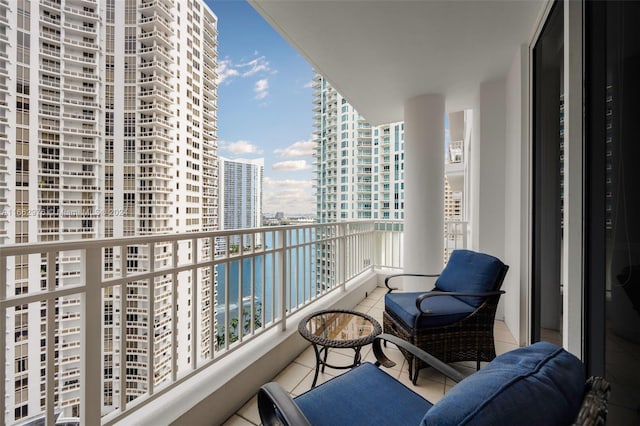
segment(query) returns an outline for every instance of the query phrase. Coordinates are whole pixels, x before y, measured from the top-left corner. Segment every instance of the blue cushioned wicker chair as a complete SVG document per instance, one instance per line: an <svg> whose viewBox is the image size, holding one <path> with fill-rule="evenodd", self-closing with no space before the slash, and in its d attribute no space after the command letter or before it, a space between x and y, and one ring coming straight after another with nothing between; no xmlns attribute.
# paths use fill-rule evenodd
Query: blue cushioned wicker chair
<svg viewBox="0 0 640 426"><path fill-rule="evenodd" d="M345 373L328 381L293 399L275 381L262 386L258 394L258 408L263 425L321 426L432 425L596 425L605 424L609 384L601 378L591 379L585 383L584 367L576 357L553 344L542 342L503 354L477 372L465 378L456 370L416 347L394 336L383 334L376 338L373 347L379 365L390 366L395 365L384 354L380 343L384 340L394 343L459 383L455 386L436 404L431 403L371 363L364 363Z"/></svg>
<svg viewBox="0 0 640 426"><path fill-rule="evenodd" d="M385 280L385 284L389 290L385 297L385 310L383 314L383 322L384 332L394 335L420 348L446 363L461 361L476 361L479 370L481 361L491 361L496 357L493 330L496 310L500 296L505 292L500 289L508 269L506 265L496 257L468 250L454 250L451 254L447 265L439 275L429 274L399 274L388 276ZM390 286L391 280L403 276L431 277L436 278L434 290L422 292L391 292L396 289ZM416 384L419 370L426 365L419 361L408 352L402 350L409 363L409 373L412 380Z"/></svg>

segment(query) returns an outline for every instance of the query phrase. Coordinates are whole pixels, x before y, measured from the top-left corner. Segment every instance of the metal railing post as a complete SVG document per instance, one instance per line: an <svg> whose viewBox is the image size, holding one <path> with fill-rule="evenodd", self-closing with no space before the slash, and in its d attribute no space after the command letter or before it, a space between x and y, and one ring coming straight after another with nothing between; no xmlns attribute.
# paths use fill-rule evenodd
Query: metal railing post
<svg viewBox="0 0 640 426"><path fill-rule="evenodd" d="M172 240L172 277L171 286L172 290L171 295L172 304L171 313L171 325L172 329L171 340L171 349L172 355L171 364L172 374L171 372L172 381L176 381L178 376L178 326L177 322L178 314L178 278L175 270L178 266L179 262L179 244L177 240Z"/></svg>
<svg viewBox="0 0 640 426"><path fill-rule="evenodd" d="M56 298L49 298L47 301L47 308L46 319L47 323L46 330L46 377L45 381L46 385L46 395L45 416L47 424L54 424L55 392L56 388L55 375L56 359L55 355L56 349L55 341L56 327ZM51 251L47 253L46 263L47 261L47 290L52 293L56 288L56 258L60 253Z"/></svg>
<svg viewBox="0 0 640 426"><path fill-rule="evenodd" d="M5 422L4 418L4 414L6 406L6 401L5 397L6 393L6 385L4 380L7 368L6 363L6 340L8 330L6 329L7 323L6 319L7 311L4 305L0 308L0 349L0 366L3 370L1 375L2 379L0 382L0 413L2 413L0 420L0 425L4 426ZM6 256L0 254L0 300L4 301L6 297L6 280L8 268Z"/></svg>
<svg viewBox="0 0 640 426"><path fill-rule="evenodd" d="M84 303L82 303L82 346L84 353L81 364L81 380L85 382L81 387L81 423L87 425L97 425L101 424L102 366L102 314L101 297L102 251L100 247L86 248L83 265L85 281Z"/></svg>
<svg viewBox="0 0 640 426"><path fill-rule="evenodd" d="M347 255L345 231L346 224L339 224L336 229L338 240L338 251L336 254L336 264L338 268L338 272L337 276L339 277L341 287L343 292L346 292L347 259Z"/></svg>
<svg viewBox="0 0 640 426"><path fill-rule="evenodd" d="M286 243L285 239L286 235L286 230L278 230L278 236L277 253L279 253L278 293L280 296L281 322L281 330L286 331L286 319L287 315L286 300L286 269L287 265L286 256Z"/></svg>
<svg viewBox="0 0 640 426"><path fill-rule="evenodd" d="M461 229L462 237L462 248L466 248L468 247L467 242L467 236L468 238L467 229L467 222L461 222L462 231Z"/></svg>

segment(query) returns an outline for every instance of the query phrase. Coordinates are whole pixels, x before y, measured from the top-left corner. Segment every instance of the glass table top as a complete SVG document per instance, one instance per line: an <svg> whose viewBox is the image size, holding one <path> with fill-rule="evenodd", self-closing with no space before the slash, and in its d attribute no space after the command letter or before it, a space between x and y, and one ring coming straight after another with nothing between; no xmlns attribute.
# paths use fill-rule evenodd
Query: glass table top
<svg viewBox="0 0 640 426"><path fill-rule="evenodd" d="M325 344L329 341L337 342L354 341L355 344L363 344L362 339L371 340L371 342L376 335L381 333L381 328L378 322L369 316L363 313L346 311L322 311L308 317L300 327L301 334L310 341Z"/></svg>

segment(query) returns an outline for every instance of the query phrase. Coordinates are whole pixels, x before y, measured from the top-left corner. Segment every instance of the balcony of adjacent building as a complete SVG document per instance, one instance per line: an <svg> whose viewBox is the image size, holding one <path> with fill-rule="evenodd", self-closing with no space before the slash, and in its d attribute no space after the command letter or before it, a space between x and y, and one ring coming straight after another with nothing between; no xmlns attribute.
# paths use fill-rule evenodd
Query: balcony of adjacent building
<svg viewBox="0 0 640 426"><path fill-rule="evenodd" d="M151 46L155 44L159 45L164 48L169 49L173 49L173 44L170 39L172 32L166 33L157 29L146 31L142 30L138 35L138 40L142 46L147 47Z"/></svg>
<svg viewBox="0 0 640 426"><path fill-rule="evenodd" d="M445 175L452 191L459 192L464 190L464 179L466 172L466 167L464 159L464 140L458 140L450 142L447 148L445 163Z"/></svg>
<svg viewBox="0 0 640 426"><path fill-rule="evenodd" d="M96 14L90 14L93 16L72 17L74 15L68 14L62 26L65 30L65 34L78 37L97 37L97 24L98 18Z"/></svg>
<svg viewBox="0 0 640 426"><path fill-rule="evenodd" d="M138 5L138 10L145 16L149 16L154 14L158 14L168 20L172 19L173 15L171 11L171 4L164 0L144 0Z"/></svg>
<svg viewBox="0 0 640 426"><path fill-rule="evenodd" d="M162 10L160 7L159 14L155 12L147 14L143 11L141 16L138 21L139 28L146 32L160 31L166 34L172 34L173 30L172 17L167 17L160 12Z"/></svg>
<svg viewBox="0 0 640 426"><path fill-rule="evenodd" d="M67 5L64 7L64 11L76 19L82 20L86 22L97 21L101 18L100 17L97 12L96 14L96 9L91 7L86 7L86 6L81 9L77 7Z"/></svg>

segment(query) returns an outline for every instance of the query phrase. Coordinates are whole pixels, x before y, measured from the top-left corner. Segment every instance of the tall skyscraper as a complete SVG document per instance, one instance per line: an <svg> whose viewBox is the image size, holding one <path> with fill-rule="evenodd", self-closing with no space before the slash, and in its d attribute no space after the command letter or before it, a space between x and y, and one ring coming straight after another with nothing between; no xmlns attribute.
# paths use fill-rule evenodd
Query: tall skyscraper
<svg viewBox="0 0 640 426"><path fill-rule="evenodd" d="M318 73L313 80L314 97L313 108L315 151L315 172L317 208L317 222L324 223L363 219L383 219L404 220L404 122L372 126ZM466 220L464 209L467 180L466 151L469 147L471 120L469 111L449 113L449 127L452 140L447 146L442 159L445 163L444 214L448 229L443 230L443 235L448 239L443 257L446 262L452 248L461 246L463 239L458 232L466 232L466 228L450 222L462 222ZM317 260L316 278L319 286L332 286L336 251L332 244L321 244L316 247Z"/></svg>
<svg viewBox="0 0 640 426"><path fill-rule="evenodd" d="M315 162L317 213L318 222L323 223L360 219L403 219L404 205L404 123L393 123L372 127L321 75L316 75L313 82L314 92L314 140L316 141Z"/></svg>
<svg viewBox="0 0 640 426"><path fill-rule="evenodd" d="M313 82L314 95L313 108L314 117L315 162L317 213L317 222L324 223L364 219L404 219L404 123L394 123L373 127L321 76L317 74ZM333 286L336 250L332 244L321 244L316 247L316 281L320 287Z"/></svg>
<svg viewBox="0 0 640 426"><path fill-rule="evenodd" d="M217 229L218 222L217 197L216 104L217 18L202 0L187 1L169 0L0 0L0 217L0 242L6 244L132 236ZM143 394L148 387L147 362L153 358L154 385L168 379L172 367L171 352L164 350L174 337L171 323L171 276L155 278L151 294L148 281L127 283L125 295L113 288L103 292L104 316L104 413ZM40 348L45 333L46 307L35 303L8 310L7 329L17 330L8 352L7 385L6 423L39 414L43 408ZM58 357L55 388L57 407L67 416L79 415L80 327L80 300L71 296L57 301L56 353ZM9 265L15 273L8 280L7 294L23 294L47 285L46 262L38 256L22 256ZM148 270L151 261L146 246L129 245L124 253L108 249L104 254L104 272L107 277L127 271ZM80 252L59 252L55 284L63 287L81 283ZM176 297L181 310L176 339L186 346L190 317L180 284ZM210 307L203 307L203 324L198 325L204 340L210 335ZM156 321L154 348L143 337L150 321ZM207 300L212 276L204 276L203 300ZM115 349L114 340L126 339L126 353ZM189 354L179 354L178 367L190 364ZM126 372L126 389L119 389L118 375ZM154 318L147 316L149 304L156 303ZM154 252L164 251L159 244Z"/></svg>
<svg viewBox="0 0 640 426"><path fill-rule="evenodd" d="M231 159L219 157L219 190L220 210L219 215L222 219L221 224L221 229L241 229L262 227L262 189L264 170L264 159L249 160L245 159ZM229 242L233 245L241 244L238 237L233 237ZM252 244L248 235L246 240L241 243L246 244ZM253 244L262 244L257 241Z"/></svg>
<svg viewBox="0 0 640 426"><path fill-rule="evenodd" d="M399 122L373 127L373 182L371 198L373 198L373 219L387 219L400 220L404 219L404 123Z"/></svg>

